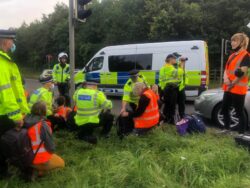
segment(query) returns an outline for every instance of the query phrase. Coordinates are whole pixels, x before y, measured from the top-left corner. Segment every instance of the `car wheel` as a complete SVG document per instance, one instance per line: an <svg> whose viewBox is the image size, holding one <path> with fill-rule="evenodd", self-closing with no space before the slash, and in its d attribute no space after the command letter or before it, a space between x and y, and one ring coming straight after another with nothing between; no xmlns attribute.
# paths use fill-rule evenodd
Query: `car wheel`
<svg viewBox="0 0 250 188"><path fill-rule="evenodd" d="M216 106L213 113L213 117L212 117L214 122L215 122L218 127L223 128L224 126L223 116L221 112L221 104L220 104ZM235 109L233 108L231 108L230 111L231 123L230 128L233 130L237 130L239 122L239 118L236 115ZM247 124L247 119L244 121L246 121L245 123ZM244 112L245 113L245 117L247 117L246 113Z"/></svg>

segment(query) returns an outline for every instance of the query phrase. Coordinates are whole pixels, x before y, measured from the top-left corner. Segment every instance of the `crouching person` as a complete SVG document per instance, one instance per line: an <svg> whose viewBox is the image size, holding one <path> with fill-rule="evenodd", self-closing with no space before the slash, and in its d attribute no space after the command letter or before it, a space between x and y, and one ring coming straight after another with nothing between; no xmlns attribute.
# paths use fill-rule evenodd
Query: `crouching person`
<svg viewBox="0 0 250 188"><path fill-rule="evenodd" d="M133 118L134 128L134 133L138 135L140 135L144 134L150 130L154 127L159 123L159 116L160 118L158 103L158 98L154 91L148 88L147 87L144 83L136 83L134 87L133 92L135 96L140 96L139 102L136 111L132 112L124 112L120 115L123 117L131 117L132 120Z"/></svg>
<svg viewBox="0 0 250 188"><path fill-rule="evenodd" d="M97 144L97 137L93 135L94 129L101 126L103 127L101 134L106 137L108 136L113 124L113 116L110 111L112 108L112 102L106 98L103 92L97 90L97 83L89 82L83 83L83 87L77 90L74 95L74 99L76 107L75 123L77 127L78 134L78 138L83 140L92 144Z"/></svg>
<svg viewBox="0 0 250 188"><path fill-rule="evenodd" d="M44 120L46 116L46 104L43 102L38 102L33 105L31 110L31 114L26 116L25 120L24 127L28 129L28 135L31 141L32 148L35 155L32 167L38 171L38 175L41 176L47 172L53 169L59 168L63 168L65 165L64 160L60 157L54 153L55 149L55 147L52 136L52 132L51 128L47 125L46 121Z"/></svg>

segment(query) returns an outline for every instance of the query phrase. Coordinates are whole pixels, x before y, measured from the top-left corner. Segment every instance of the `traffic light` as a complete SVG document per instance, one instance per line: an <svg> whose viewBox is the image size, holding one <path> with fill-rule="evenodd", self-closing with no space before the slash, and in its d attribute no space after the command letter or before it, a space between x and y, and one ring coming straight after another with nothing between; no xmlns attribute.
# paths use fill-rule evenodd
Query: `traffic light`
<svg viewBox="0 0 250 188"><path fill-rule="evenodd" d="M78 20L82 22L84 22L86 18L90 16L92 13L91 9L86 9L86 5L90 2L92 1L90 0L77 0L77 12L76 10L77 14L76 16L77 20Z"/></svg>

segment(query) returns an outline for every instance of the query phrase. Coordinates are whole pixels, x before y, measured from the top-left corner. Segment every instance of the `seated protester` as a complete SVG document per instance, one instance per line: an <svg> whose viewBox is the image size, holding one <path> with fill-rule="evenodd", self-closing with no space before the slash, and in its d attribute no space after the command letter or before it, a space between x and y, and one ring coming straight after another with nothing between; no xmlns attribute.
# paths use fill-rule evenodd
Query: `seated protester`
<svg viewBox="0 0 250 188"><path fill-rule="evenodd" d="M98 142L96 136L93 136L94 128L102 126L103 128L101 134L107 138L113 123L113 116L110 111L112 108L112 102L106 98L103 92L97 90L97 84L92 82L84 82L83 87L76 91L73 98L75 102L76 108L77 109L76 114L74 118L78 133L78 138L90 143L95 144Z"/></svg>
<svg viewBox="0 0 250 188"><path fill-rule="evenodd" d="M64 96L60 96L56 99L57 109L56 107L54 116L60 118L62 121L58 126L66 128L66 122L72 110L71 108L65 106L65 104L66 100Z"/></svg>
<svg viewBox="0 0 250 188"><path fill-rule="evenodd" d="M28 129L28 135L31 140L32 148L33 148L33 152L36 153L35 157L33 161L33 165L32 165L34 169L38 170L38 173L41 177L45 172L58 168L63 168L65 165L64 160L60 157L54 153L55 149L55 146L52 137L52 130L47 124L45 120L46 112L46 104L43 102L38 102L33 105L31 110L31 114L26 116L24 122L24 127Z"/></svg>
<svg viewBox="0 0 250 188"><path fill-rule="evenodd" d="M123 117L129 117L133 118L134 128L134 133L138 134L139 135L143 134L149 131L152 127L156 126L159 122L159 117L160 117L158 104L157 102L157 98L156 94L143 83L136 83L134 87L133 92L135 96L140 96L139 102L136 111L132 112L124 112L120 115Z"/></svg>

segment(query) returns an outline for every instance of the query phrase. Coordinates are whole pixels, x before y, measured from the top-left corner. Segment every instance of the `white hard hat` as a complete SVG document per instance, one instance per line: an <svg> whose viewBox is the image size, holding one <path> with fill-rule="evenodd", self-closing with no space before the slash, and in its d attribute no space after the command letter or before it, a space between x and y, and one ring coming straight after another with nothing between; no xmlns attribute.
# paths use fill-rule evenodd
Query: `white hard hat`
<svg viewBox="0 0 250 188"><path fill-rule="evenodd" d="M61 57L62 58L64 56L66 56L68 59L68 57L67 53L63 52L61 52L60 54L59 52L58 59L59 62Z"/></svg>

